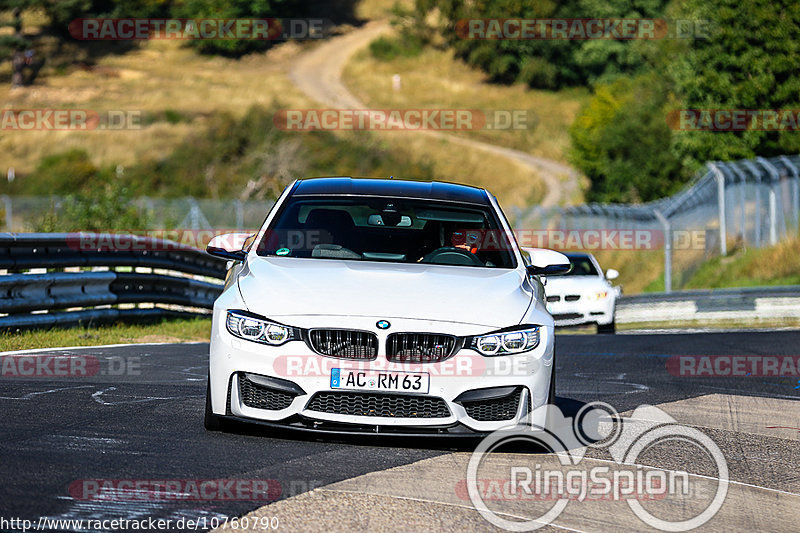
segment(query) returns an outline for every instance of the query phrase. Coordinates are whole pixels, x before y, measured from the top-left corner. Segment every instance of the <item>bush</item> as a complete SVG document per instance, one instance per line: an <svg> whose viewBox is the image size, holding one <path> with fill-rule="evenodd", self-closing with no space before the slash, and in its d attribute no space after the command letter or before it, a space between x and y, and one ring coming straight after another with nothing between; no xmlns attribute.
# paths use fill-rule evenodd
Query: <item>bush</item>
<svg viewBox="0 0 800 533"><path fill-rule="evenodd" d="M390 61L400 57L416 57L422 52L423 46L422 40L418 36L408 35L408 36L396 38L391 38L383 36L379 37L370 43L369 48L371 55L375 58L381 61Z"/></svg>
<svg viewBox="0 0 800 533"><path fill-rule="evenodd" d="M612 84L598 87L593 98L582 111L570 129L572 144L570 159L590 180L590 188L586 195L587 201L608 202L641 202L653 200L675 192L685 184L689 176L671 150L672 133L665 119L668 94L667 86L656 74L650 74L632 80L622 79Z"/></svg>
<svg viewBox="0 0 800 533"><path fill-rule="evenodd" d="M83 231L141 230L146 229L152 214L140 210L132 203L133 199L128 189L116 181L110 181L102 187L89 192L67 196L59 207L55 204L34 223L33 231L52 232Z"/></svg>
<svg viewBox="0 0 800 533"><path fill-rule="evenodd" d="M47 194L62 195L91 189L95 187L99 171L97 167L93 164L86 151L79 149L73 149L43 157L36 169L30 175L21 177L8 186L9 192L17 194Z"/></svg>

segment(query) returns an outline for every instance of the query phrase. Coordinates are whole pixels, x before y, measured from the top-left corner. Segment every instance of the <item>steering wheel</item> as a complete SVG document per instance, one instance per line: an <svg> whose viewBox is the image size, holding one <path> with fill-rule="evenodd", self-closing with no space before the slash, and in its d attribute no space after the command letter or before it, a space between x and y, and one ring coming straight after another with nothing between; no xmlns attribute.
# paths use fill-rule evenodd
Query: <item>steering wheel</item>
<svg viewBox="0 0 800 533"><path fill-rule="evenodd" d="M485 266L483 262L474 254L464 249L453 247L442 247L430 252L421 259L420 263L428 263L452 265L462 265Z"/></svg>

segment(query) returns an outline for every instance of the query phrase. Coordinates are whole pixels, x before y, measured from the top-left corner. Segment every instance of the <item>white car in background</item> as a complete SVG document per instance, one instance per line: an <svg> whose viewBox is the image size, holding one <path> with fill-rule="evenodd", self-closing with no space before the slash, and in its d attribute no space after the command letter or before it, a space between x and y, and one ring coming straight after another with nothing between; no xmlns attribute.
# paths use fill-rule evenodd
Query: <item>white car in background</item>
<svg viewBox="0 0 800 533"><path fill-rule="evenodd" d="M221 235L209 242L208 252L232 260L223 292L214 304L205 421L206 428L218 431L226 420L234 419L270 427L334 433L429 435L476 435L527 420L532 411L534 426L545 427L545 405L555 403L554 322L547 310L540 276L563 273L571 267L566 255L550 250L533 250L526 261L494 196L483 189L446 183L375 179L319 178L294 181L281 195L254 240L243 234Z"/></svg>
<svg viewBox="0 0 800 533"><path fill-rule="evenodd" d="M616 301L620 294L620 288L613 286L610 282L618 277L619 273L613 268L604 273L594 256L588 253L566 253L573 267L568 273L557 278L548 278L545 287L547 307L554 318L556 326L572 326L590 324L597 324L597 333L615 333L615 311Z"/></svg>

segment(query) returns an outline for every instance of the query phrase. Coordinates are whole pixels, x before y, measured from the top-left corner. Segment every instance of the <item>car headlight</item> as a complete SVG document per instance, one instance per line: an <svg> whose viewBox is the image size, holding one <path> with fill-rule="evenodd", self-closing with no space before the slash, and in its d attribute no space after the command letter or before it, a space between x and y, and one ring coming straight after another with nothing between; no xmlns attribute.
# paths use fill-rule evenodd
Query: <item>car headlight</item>
<svg viewBox="0 0 800 533"><path fill-rule="evenodd" d="M299 336L294 328L273 322L244 313L240 311L227 311L226 328L234 336L247 340L275 346L281 345L291 340L297 340Z"/></svg>
<svg viewBox="0 0 800 533"><path fill-rule="evenodd" d="M485 356L505 355L521 353L532 350L538 346L539 342L539 327L536 326L527 328L472 337L468 346Z"/></svg>
<svg viewBox="0 0 800 533"><path fill-rule="evenodd" d="M591 301L602 300L607 298L610 292L606 291L596 291L598 292L590 293L587 297L587 299Z"/></svg>

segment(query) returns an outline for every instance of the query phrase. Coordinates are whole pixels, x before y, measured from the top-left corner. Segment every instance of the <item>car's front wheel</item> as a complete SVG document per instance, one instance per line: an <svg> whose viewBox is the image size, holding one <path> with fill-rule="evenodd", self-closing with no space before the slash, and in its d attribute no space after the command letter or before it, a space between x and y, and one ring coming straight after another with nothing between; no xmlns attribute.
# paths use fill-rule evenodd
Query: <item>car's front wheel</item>
<svg viewBox="0 0 800 533"><path fill-rule="evenodd" d="M204 426L207 431L220 431L222 428L222 417L213 413L211 399L210 375L207 381L207 387L204 418Z"/></svg>

